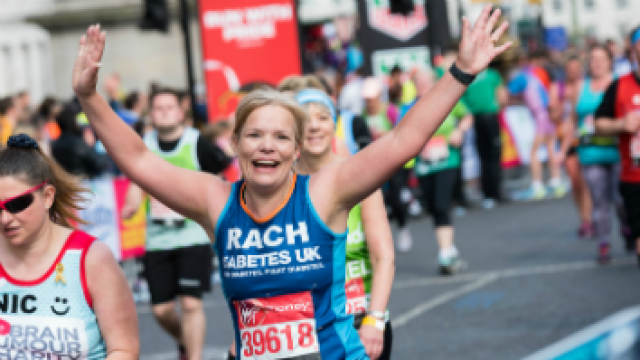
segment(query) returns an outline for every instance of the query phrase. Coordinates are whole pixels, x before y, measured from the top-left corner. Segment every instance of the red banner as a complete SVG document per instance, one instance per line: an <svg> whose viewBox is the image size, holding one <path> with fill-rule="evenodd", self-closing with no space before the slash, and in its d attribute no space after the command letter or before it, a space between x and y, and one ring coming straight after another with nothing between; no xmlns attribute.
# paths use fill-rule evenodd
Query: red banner
<svg viewBox="0 0 640 360"><path fill-rule="evenodd" d="M295 8L292 0L237 0L231 1L209 0L199 0L200 21L209 116L211 121L228 116L234 112L241 97L236 93L241 87L253 82L264 82L275 86L286 76L300 74L301 70Z"/></svg>

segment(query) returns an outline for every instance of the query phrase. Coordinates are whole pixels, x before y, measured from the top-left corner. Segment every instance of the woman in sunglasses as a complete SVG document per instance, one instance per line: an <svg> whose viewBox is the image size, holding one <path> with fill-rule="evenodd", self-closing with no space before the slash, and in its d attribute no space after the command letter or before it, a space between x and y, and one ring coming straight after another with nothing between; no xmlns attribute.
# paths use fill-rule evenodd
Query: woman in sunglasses
<svg viewBox="0 0 640 360"><path fill-rule="evenodd" d="M0 151L0 353L9 358L48 358L135 359L139 357L138 329L134 301L123 274L108 247L87 234L72 228L72 223L83 223L74 213L79 208L85 191L75 178L66 173L40 150L37 143L25 134L10 137L6 149Z"/></svg>

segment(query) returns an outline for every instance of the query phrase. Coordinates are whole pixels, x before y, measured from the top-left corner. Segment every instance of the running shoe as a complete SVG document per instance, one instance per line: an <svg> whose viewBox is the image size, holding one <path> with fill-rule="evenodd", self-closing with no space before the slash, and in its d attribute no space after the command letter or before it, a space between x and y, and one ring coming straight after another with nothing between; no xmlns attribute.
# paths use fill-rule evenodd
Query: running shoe
<svg viewBox="0 0 640 360"><path fill-rule="evenodd" d="M560 184L552 187L551 186L551 191L552 195L556 198L561 198L565 196L567 194L568 190L567 186L563 183Z"/></svg>
<svg viewBox="0 0 640 360"><path fill-rule="evenodd" d="M453 208L453 215L456 217L463 217L465 216L467 212L466 208L465 208L461 206L457 206Z"/></svg>
<svg viewBox="0 0 640 360"><path fill-rule="evenodd" d="M633 236L629 227L625 226L624 226L620 228L621 234L625 241L625 246L626 250L630 253L634 253L636 250L636 242Z"/></svg>
<svg viewBox="0 0 640 360"><path fill-rule="evenodd" d="M178 345L178 360L188 360L188 357L186 349L183 345Z"/></svg>
<svg viewBox="0 0 640 360"><path fill-rule="evenodd" d="M531 187L528 194L528 199L534 201L543 200L546 198L547 194L546 189L543 187Z"/></svg>
<svg viewBox="0 0 640 360"><path fill-rule="evenodd" d="M406 226L405 228L401 228L398 232L396 245L399 252L407 252L411 250L412 246L412 237L410 232L408 228Z"/></svg>
<svg viewBox="0 0 640 360"><path fill-rule="evenodd" d="M496 202L494 199L488 198L486 198L482 200L480 205L483 209L488 210L492 209L496 206Z"/></svg>
<svg viewBox="0 0 640 360"><path fill-rule="evenodd" d="M467 268L467 264L458 254L448 259L439 259L440 271L441 275L453 275Z"/></svg>
<svg viewBox="0 0 640 360"><path fill-rule="evenodd" d="M598 263L603 264L607 264L609 263L611 259L610 252L610 245L608 244L601 244L599 245L598 256Z"/></svg>
<svg viewBox="0 0 640 360"><path fill-rule="evenodd" d="M586 222L581 224L577 231L578 237L582 239L592 239L594 235L594 231L593 224L588 222Z"/></svg>

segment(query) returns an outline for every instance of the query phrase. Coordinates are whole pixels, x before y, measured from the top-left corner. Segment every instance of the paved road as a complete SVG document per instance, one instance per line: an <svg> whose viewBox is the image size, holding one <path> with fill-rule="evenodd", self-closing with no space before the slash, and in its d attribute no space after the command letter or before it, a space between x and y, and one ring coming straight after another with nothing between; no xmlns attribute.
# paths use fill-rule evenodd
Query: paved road
<svg viewBox="0 0 640 360"><path fill-rule="evenodd" d="M613 244L614 261L609 266L598 266L595 262L596 242L575 239L577 219L569 199L552 201L508 204L489 211L475 210L456 220L456 243L471 267L462 275L444 278L437 275L436 260L437 250L430 220L425 218L412 222L411 229L414 236L414 249L409 253L396 255L397 274L389 306L394 330L393 359L520 359L615 312L640 303L639 271L634 259L624 252L621 239ZM208 324L206 359L220 359L231 339L229 314L218 287L205 301ZM141 305L139 311L143 359L176 359L175 345L156 325L147 306Z"/></svg>

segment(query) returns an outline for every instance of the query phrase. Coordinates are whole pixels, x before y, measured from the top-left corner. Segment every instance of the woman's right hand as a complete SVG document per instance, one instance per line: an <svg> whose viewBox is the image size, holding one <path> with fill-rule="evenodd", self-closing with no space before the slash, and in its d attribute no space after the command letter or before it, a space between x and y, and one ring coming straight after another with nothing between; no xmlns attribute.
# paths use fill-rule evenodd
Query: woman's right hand
<svg viewBox="0 0 640 360"><path fill-rule="evenodd" d="M79 50L74 67L73 74L72 84L75 94L79 97L88 97L96 93L96 87L98 79L98 71L101 66L101 61L105 45L106 32L100 32L100 25L93 25L88 28L86 35L83 35L80 41Z"/></svg>

